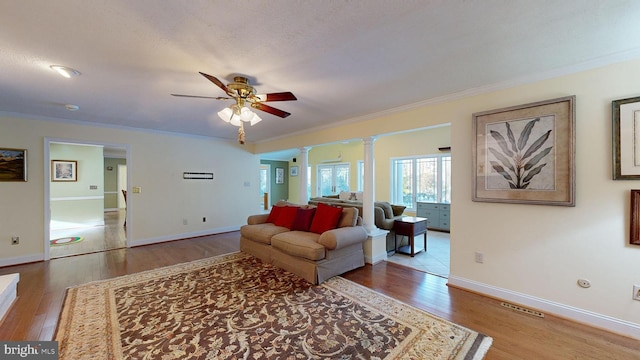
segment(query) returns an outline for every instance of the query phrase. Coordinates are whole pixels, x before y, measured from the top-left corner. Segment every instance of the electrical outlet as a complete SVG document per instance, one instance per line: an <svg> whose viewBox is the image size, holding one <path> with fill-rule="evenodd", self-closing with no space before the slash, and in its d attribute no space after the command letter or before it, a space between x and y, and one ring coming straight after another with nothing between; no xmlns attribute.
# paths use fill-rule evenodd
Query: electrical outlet
<svg viewBox="0 0 640 360"><path fill-rule="evenodd" d="M11 240L11 244L14 245L18 245L19 243L19 237L15 236L13 236Z"/></svg>
<svg viewBox="0 0 640 360"><path fill-rule="evenodd" d="M633 290L633 300L635 300L640 301L640 285L634 285Z"/></svg>
<svg viewBox="0 0 640 360"><path fill-rule="evenodd" d="M483 263L484 261L484 254L480 252L475 252L475 262L478 263Z"/></svg>

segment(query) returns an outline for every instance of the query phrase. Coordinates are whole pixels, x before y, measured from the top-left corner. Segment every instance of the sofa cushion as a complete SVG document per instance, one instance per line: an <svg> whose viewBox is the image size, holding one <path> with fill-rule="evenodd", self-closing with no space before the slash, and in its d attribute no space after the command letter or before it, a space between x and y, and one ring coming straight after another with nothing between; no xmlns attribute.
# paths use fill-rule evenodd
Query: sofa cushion
<svg viewBox="0 0 640 360"><path fill-rule="evenodd" d="M317 242L320 235L314 233L298 231L290 231L273 236L271 242L271 246L283 252L292 256L301 257L309 260L316 261L321 260L325 258L325 247Z"/></svg>
<svg viewBox="0 0 640 360"><path fill-rule="evenodd" d="M406 206L398 205L391 205L393 214L395 218L395 216L399 216L403 214L405 209L406 209Z"/></svg>
<svg viewBox="0 0 640 360"><path fill-rule="evenodd" d="M274 222L275 225L285 227L291 229L295 219L299 207L289 206L284 206L277 217Z"/></svg>
<svg viewBox="0 0 640 360"><path fill-rule="evenodd" d="M278 217L284 207L282 206L274 206L276 205L272 206L272 207L268 217L266 221L268 223L274 223L275 221Z"/></svg>
<svg viewBox="0 0 640 360"><path fill-rule="evenodd" d="M354 207L346 207L342 209L342 213L338 223L337 228L348 227L352 227L356 225L359 212L358 208Z"/></svg>
<svg viewBox="0 0 640 360"><path fill-rule="evenodd" d="M310 231L315 233L320 234L328 230L335 229L337 226L341 216L343 209L341 208L334 207L321 203L319 203L316 209L316 212L314 216L310 227Z"/></svg>
<svg viewBox="0 0 640 360"><path fill-rule="evenodd" d="M315 208L301 208L297 209L297 213L295 219L291 228L291 230L305 231L309 231L316 209Z"/></svg>
<svg viewBox="0 0 640 360"><path fill-rule="evenodd" d="M262 243L267 244L271 244L272 237L275 235L286 232L290 230L284 227L277 226L271 223L262 223L264 224L247 225L243 225L240 230L242 236L253 241Z"/></svg>

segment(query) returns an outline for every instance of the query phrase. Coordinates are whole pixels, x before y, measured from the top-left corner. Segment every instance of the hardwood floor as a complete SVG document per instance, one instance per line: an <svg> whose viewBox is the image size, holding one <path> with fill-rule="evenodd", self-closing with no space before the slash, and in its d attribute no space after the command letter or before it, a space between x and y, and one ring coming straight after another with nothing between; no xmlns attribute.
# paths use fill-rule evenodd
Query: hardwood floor
<svg viewBox="0 0 640 360"><path fill-rule="evenodd" d="M56 239L66 237L75 237L77 236L85 238L80 242L66 245L50 247L50 258L56 258L74 255L85 254L126 247L126 230L123 224L125 220L126 210L122 209L118 211L105 212L104 217L105 225L79 228L67 229L51 230L50 235L50 239Z"/></svg>
<svg viewBox="0 0 640 360"><path fill-rule="evenodd" d="M541 319L502 308L498 301L446 285L446 279L388 262L383 262L372 266L368 265L345 274L346 278L446 319L493 337L493 344L485 359L640 359L640 343L636 340L550 316ZM67 287L217 255L237 251L239 247L239 232L221 234L133 248L61 258L43 262L0 268L0 274L20 272L17 301L0 326L0 340L50 340L53 336Z"/></svg>

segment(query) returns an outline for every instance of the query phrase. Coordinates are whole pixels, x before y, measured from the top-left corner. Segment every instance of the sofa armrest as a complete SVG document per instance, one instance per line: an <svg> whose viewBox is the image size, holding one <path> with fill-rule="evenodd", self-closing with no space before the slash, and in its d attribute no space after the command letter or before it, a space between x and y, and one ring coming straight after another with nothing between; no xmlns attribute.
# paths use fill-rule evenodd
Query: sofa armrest
<svg viewBox="0 0 640 360"><path fill-rule="evenodd" d="M252 225L266 223L267 217L268 219L269 214L259 214L255 215L252 215L248 217L247 222L248 225Z"/></svg>
<svg viewBox="0 0 640 360"><path fill-rule="evenodd" d="M387 219L385 216L384 210L382 208L378 207L374 207L374 216L375 220L374 220L376 227L386 230L391 230L393 227L395 219Z"/></svg>
<svg viewBox="0 0 640 360"><path fill-rule="evenodd" d="M355 226L351 227L346 227L329 230L321 234L317 242L329 250L333 250L345 247L354 244L364 242L368 237L366 230L361 226Z"/></svg>

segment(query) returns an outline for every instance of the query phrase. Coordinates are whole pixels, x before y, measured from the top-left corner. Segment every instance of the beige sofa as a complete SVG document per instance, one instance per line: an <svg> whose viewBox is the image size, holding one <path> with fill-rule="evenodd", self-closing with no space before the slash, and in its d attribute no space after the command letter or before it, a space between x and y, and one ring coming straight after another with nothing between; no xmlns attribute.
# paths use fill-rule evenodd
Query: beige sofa
<svg viewBox="0 0 640 360"><path fill-rule="evenodd" d="M321 283L329 278L359 267L364 266L364 258L363 245L368 236L362 224L356 208L342 208L337 228L325 231L320 234L309 231L294 230L268 222L269 214L263 214L248 216L247 225L241 226L240 250L259 258L264 262L269 263L293 273L315 284ZM279 202L276 206L301 206ZM310 208L306 205L302 208Z"/></svg>
<svg viewBox="0 0 640 360"><path fill-rule="evenodd" d="M388 202L382 201L376 201L374 204L374 222L377 228L388 230L392 230L395 220L403 216L403 213L406 207L398 205L393 205ZM309 200L309 205L316 205L320 203L328 204L334 206L345 207L354 207L358 209L360 214L362 214L362 208L363 204L361 201L343 200L336 197L329 196L327 197L316 197Z"/></svg>
<svg viewBox="0 0 640 360"><path fill-rule="evenodd" d="M377 228L383 229L389 231L386 241L386 248L387 252L391 252L395 250L395 243L394 241L395 233L393 228L395 220L402 217L406 207L401 205L394 205L384 201L374 201L374 222ZM348 207L356 207L361 215L363 203L359 201L339 199L337 196L329 196L327 197L316 197L309 200L309 204L314 205L321 203L347 208Z"/></svg>

